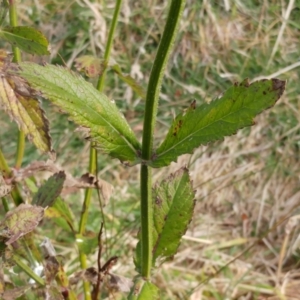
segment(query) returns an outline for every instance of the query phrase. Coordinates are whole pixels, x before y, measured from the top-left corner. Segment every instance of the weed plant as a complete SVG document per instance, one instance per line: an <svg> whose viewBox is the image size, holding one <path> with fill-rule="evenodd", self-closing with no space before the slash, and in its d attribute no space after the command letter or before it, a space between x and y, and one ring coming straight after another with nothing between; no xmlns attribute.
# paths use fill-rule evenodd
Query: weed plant
<svg viewBox="0 0 300 300"><path fill-rule="evenodd" d="M296 67L298 33L297 4L266 1L258 6L253 0L242 5L238 2L218 4L205 1L185 4L180 24L175 12L180 2L160 3L107 3L103 6L89 1L51 4L41 1L38 5L20 4L17 9L22 25L33 25L44 33L51 42L51 54L41 59L31 54L32 44L18 41L18 36L28 40L28 33L14 31L16 12L9 6L11 28L2 23L1 37L24 51L23 59L32 63L22 63L15 49L13 64L6 53L2 53L2 90L13 89L18 101L40 99L49 121L53 145L49 141L46 123L34 122L43 143L27 143L23 147L24 137L6 116L1 117L1 169L4 177L2 186L7 198L3 199L2 238L2 266L12 283L10 287L3 281L2 297L17 295L26 299L44 299L46 294L57 299L82 297L86 299L128 297L132 299L244 299L278 299L297 296L297 245L298 171L298 89ZM103 134L109 133L92 115L98 110L101 119L111 122L119 131L112 142L126 140L118 152L105 141ZM244 104L250 96L252 100L232 118L214 125L212 120L224 112L229 102ZM222 138L251 123L255 115L274 104L282 93L285 79L289 79L289 91L272 110L257 117L255 126L238 131L235 136ZM7 99L2 93L1 104L22 129L26 121L19 121L12 108L4 106ZM18 232L14 231L10 215L26 221ZM47 49L42 37L36 32L31 41ZM84 81L69 70L75 65L85 73ZM205 131L197 127L208 113L213 115L205 123ZM108 115L102 115L98 105L109 105ZM193 141L184 142L181 149L178 142L186 137L188 131ZM46 162L47 154L54 158L52 147L56 153L56 163ZM170 48L177 29L178 35L172 53ZM16 163L15 158L17 134L20 138ZM44 247L39 246L46 236L51 242ZM174 32L164 23L173 19ZM54 175L44 182L44 170ZM161 50L167 54L164 61L156 52ZM166 66L168 54L171 62L166 70L159 69ZM38 265L43 265L44 273L37 273ZM35 146L45 153L38 157ZM101 93L85 82L91 81ZM251 85L242 80L247 77L251 78ZM89 150L90 144L102 151ZM85 93L98 95L92 100ZM48 100L57 105L59 109L50 106ZM118 115L116 108L125 116L126 120ZM89 175L81 176L85 172L89 164ZM91 143L84 141L84 137L92 138ZM79 124L83 133L75 129ZM116 158L111 161L107 153ZM183 211L187 215L180 221ZM66 69L55 67L57 63ZM27 111L33 108L23 105ZM57 252L51 252L52 244Z"/></svg>

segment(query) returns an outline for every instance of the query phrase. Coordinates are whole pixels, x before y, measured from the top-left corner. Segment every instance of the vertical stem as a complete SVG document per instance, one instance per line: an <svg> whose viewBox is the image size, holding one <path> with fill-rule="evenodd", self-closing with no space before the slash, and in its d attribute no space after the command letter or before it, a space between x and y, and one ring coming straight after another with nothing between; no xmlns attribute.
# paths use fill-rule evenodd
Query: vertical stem
<svg viewBox="0 0 300 300"><path fill-rule="evenodd" d="M9 9L10 25L12 26L16 26L17 22L17 15L15 2L14 0L10 0L9 5ZM3 174L3 175L8 177L11 175L11 171L7 163L1 150L0 151L0 170ZM15 187L11 194L13 198L14 202L16 206L22 203L23 202L17 187ZM21 57L19 49L15 47L13 47L14 56L14 60L16 61L20 61ZM23 150L18 148L17 157L21 156L21 162L22 160L24 150L24 146L23 145ZM20 142L20 136L22 136L23 134L23 140L24 142L24 134L20 132L19 133L19 141L18 145ZM23 153L20 156L19 153ZM19 161L17 158L17 162ZM6 206L7 210L8 206Z"/></svg>
<svg viewBox="0 0 300 300"><path fill-rule="evenodd" d="M116 2L116 6L114 12L113 18L110 27L108 38L105 50L104 57L105 64L107 64L109 60L110 55L113 41L115 29L116 29L117 21L120 11L122 0L117 0ZM101 93L103 91L106 74L106 69L104 69L102 76L100 76L98 81L97 88Z"/></svg>
<svg viewBox="0 0 300 300"><path fill-rule="evenodd" d="M7 212L9 211L9 208L7 200L5 197L1 197L3 198L0 200L2 200L2 204L4 208L4 211Z"/></svg>
<svg viewBox="0 0 300 300"><path fill-rule="evenodd" d="M145 110L144 119L142 149L142 159L146 161L151 159L152 151L154 127L155 127L159 97L161 87L165 69L172 49L173 47L181 15L185 4L185 0L172 0L169 11L166 24L164 30L153 65L150 76L147 91ZM141 168L141 239L142 259L141 272L143 277L149 279L152 265L152 251L153 243L152 239L153 221L152 195L151 186L151 168L144 164Z"/></svg>
<svg viewBox="0 0 300 300"><path fill-rule="evenodd" d="M2 173L4 177L10 177L12 173L9 167L1 150L0 148L0 173ZM13 199L16 206L17 206L23 202L19 192L16 186L11 193ZM5 207L8 208L8 207L9 206Z"/></svg>
<svg viewBox="0 0 300 300"><path fill-rule="evenodd" d="M108 63L111 51L115 29L116 29L117 22L120 11L122 0L117 0L112 21L109 32L105 51L104 56L105 63ZM79 226L79 234L84 234L88 216L88 211L90 206L92 191L92 189L86 189L85 197ZM96 175L97 165L97 154L96 150L92 147L93 145L91 143L90 154L89 172ZM97 88L101 93L104 88L105 77L106 75L106 70L104 70L98 81ZM91 300L90 286L88 282L84 280L84 291L86 300ZM82 270L87 268L86 255L80 251L80 261Z"/></svg>
<svg viewBox="0 0 300 300"><path fill-rule="evenodd" d="M17 148L16 163L16 168L20 168L21 166L24 154L25 142L25 136L23 132L19 131ZM9 3L9 12L10 26L14 27L18 26L17 13L16 1L14 0L10 0ZM21 54L19 48L12 46L12 48L14 56L14 62L20 62L21 60Z"/></svg>

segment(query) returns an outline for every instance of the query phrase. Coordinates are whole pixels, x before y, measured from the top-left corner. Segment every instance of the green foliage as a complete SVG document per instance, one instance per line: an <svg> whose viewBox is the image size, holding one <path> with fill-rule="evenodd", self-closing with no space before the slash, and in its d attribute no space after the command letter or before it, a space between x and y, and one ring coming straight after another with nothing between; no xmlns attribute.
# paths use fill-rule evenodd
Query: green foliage
<svg viewBox="0 0 300 300"><path fill-rule="evenodd" d="M79 125L87 128L92 140L101 151L130 164L135 164L139 162L140 145L131 129L113 101L109 100L105 95L97 91L91 84L87 82L81 77L64 68L48 65L44 67L31 63L21 63L21 70L17 73L32 84L30 85L44 97L50 100L70 115L71 119Z"/></svg>
<svg viewBox="0 0 300 300"><path fill-rule="evenodd" d="M181 238L185 234L188 225L192 218L195 202L195 196L187 168L182 168L175 173L169 176L169 178L154 186L153 192L154 222L153 266L162 264L165 261L171 259L176 254Z"/></svg>
<svg viewBox="0 0 300 300"><path fill-rule="evenodd" d="M248 80L232 85L221 98L195 108L195 100L187 110L179 114L173 121L165 139L157 149L153 149L153 139L158 103L164 72L172 49L185 1L174 1L171 4L165 28L151 72L147 94L131 76L124 74L116 63L109 59L110 45L105 52L105 60L85 55L77 61L77 68L84 71L88 77L100 76L99 89L102 85L105 71L111 70L146 102L145 120L142 145L114 102L80 76L68 69L59 66L49 65L43 66L33 63L25 63L13 64L5 51L0 52L0 70L1 74L0 89L0 104L25 133L42 152L53 154L48 122L38 100L39 96L52 102L83 130L91 141L94 147L129 166L141 163L141 231L136 249L135 265L139 274L132 285L128 299L160 299L159 288L152 283L151 272L166 261L171 260L177 252L182 237L185 233L192 218L195 202L195 195L187 168L182 168L161 182L151 187L151 169L167 166L183 154L190 153L199 146L236 133L239 129L253 124L255 116L275 104L285 90L285 82L278 79L262 80L249 84ZM0 223L0 235L1 257L4 262L7 255L13 253L11 261L18 266L41 286L48 285L43 291L48 296L53 292L53 297L62 298L62 294L67 293L70 300L77 299L62 263L57 260L54 248L48 246L42 258L33 241L34 231L44 217L54 220L62 230L69 230L77 243L81 265L85 270L73 275L73 284L78 283L80 278L84 283L84 291L86 299L97 299L101 283L109 276L111 280L118 278L109 273L117 258L113 256L101 267L103 219L98 234L87 231L86 222L91 196L86 196L82 209L78 232L76 227L71 209L60 196L66 177L65 172L59 172L49 178L30 199L32 204L22 204L7 213L4 219ZM0 31L1 38L28 53L40 55L49 54L48 42L40 32L30 27L3 27ZM103 192L109 185L88 174L85 178L84 188L91 187L101 190L102 195L110 195L109 191ZM98 246L98 269L86 267L86 255L91 255ZM8 195L14 187L1 177L0 197ZM108 40L112 41L114 29L121 4L118 0ZM33 269L36 265L36 261L42 261L46 280L39 277ZM0 152L1 171L7 176L12 174ZM95 151L91 151L90 169L93 174L97 171ZM0 296L20 295L26 292L27 287L19 291L13 289L9 295L5 295L0 283ZM3 12L0 17L0 21L4 19L8 3L2 0ZM62 292L50 285L55 279ZM114 282L116 288L122 290L120 283ZM7 211L10 206L3 200ZM21 259L19 255L26 259L28 264ZM87 190L86 195L90 195L91 190Z"/></svg>
<svg viewBox="0 0 300 300"><path fill-rule="evenodd" d="M16 26L14 27L5 27L0 29L0 37L8 42L13 45L28 53L32 54L41 55L50 55L48 41L44 35L39 31L31 27L23 26Z"/></svg>
<svg viewBox="0 0 300 300"><path fill-rule="evenodd" d="M182 236L185 234L188 225L192 217L195 203L193 187L192 187L187 168L183 168L174 173L160 183L155 185L153 189L153 234L153 267L157 267L167 260L171 260L176 253ZM141 240L137 248L137 252L135 261L137 269L141 269Z"/></svg>
<svg viewBox="0 0 300 300"><path fill-rule="evenodd" d="M37 205L45 208L49 206L52 206L53 203L60 194L61 193L66 176L64 172L60 171L52 176L40 187L38 191L34 196L32 200L32 205Z"/></svg>
<svg viewBox="0 0 300 300"><path fill-rule="evenodd" d="M280 98L285 88L285 82L277 79L263 80L249 84L248 80L244 80L241 84L236 84L227 90L222 97L208 104L204 104L195 109L195 101L184 113L180 113L173 122L165 139L153 155L153 161L149 164L154 167L161 167L169 165L172 161L176 161L179 156L186 153L191 153L193 149L202 145L222 138L226 136L234 134L237 130L254 124L253 118L264 110L274 105L276 101Z"/></svg>
<svg viewBox="0 0 300 300"><path fill-rule="evenodd" d="M134 286L131 292L128 297L128 300L156 300L160 299L159 290L154 284L141 278L137 278L135 281Z"/></svg>

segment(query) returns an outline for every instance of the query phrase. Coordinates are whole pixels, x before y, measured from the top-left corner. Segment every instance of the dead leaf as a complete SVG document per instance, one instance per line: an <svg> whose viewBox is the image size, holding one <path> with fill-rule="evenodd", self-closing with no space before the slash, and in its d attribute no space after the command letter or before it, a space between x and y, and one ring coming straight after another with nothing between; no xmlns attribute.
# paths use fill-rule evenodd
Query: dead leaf
<svg viewBox="0 0 300 300"><path fill-rule="evenodd" d="M46 258L44 266L44 272L46 280L46 281L49 285L55 278L59 271L59 263L55 257L54 256L50 256Z"/></svg>
<svg viewBox="0 0 300 300"><path fill-rule="evenodd" d="M108 202L113 191L113 186L107 182L99 178L98 179L93 175L88 173L84 174L79 178L75 178L70 174L66 172L66 177L61 195L65 195L76 192L80 189L91 188L99 189L103 198L105 204ZM35 161L26 167L18 170L13 170L13 175L12 182L20 182L25 178L29 177L38 172L44 172L57 173L63 170L59 167L52 161L45 162L41 161Z"/></svg>
<svg viewBox="0 0 300 300"><path fill-rule="evenodd" d="M109 273L109 278L110 279L106 280L106 284L110 290L121 292L130 292L132 285L133 287L133 282L131 279L121 276L115 274Z"/></svg>
<svg viewBox="0 0 300 300"><path fill-rule="evenodd" d="M4 300L14 300L26 293L27 290L30 289L30 286L25 286L21 287L10 289L1 294L0 295L1 299Z"/></svg>
<svg viewBox="0 0 300 300"><path fill-rule="evenodd" d="M4 109L12 119L18 124L19 128L23 131L30 141L32 141L39 150L50 155L51 159L55 159L55 154L52 148L49 130L49 123L41 106L36 94L30 87L25 80L20 77L13 74L13 73L19 70L19 66L11 62L11 56L4 50L0 50L0 107Z"/></svg>
<svg viewBox="0 0 300 300"><path fill-rule="evenodd" d="M45 238L44 239L40 245L41 249L42 249L43 257L46 258L52 256L56 257L56 252L50 240L47 237Z"/></svg>
<svg viewBox="0 0 300 300"><path fill-rule="evenodd" d="M11 244L16 241L21 237L34 230L42 219L44 215L44 210L42 207L34 206L27 204L22 204L13 210L8 212L3 220L0 224L0 236L6 240L6 245Z"/></svg>
<svg viewBox="0 0 300 300"><path fill-rule="evenodd" d="M0 172L0 198L4 197L5 196L11 192L13 188L13 185L7 185L3 177Z"/></svg>

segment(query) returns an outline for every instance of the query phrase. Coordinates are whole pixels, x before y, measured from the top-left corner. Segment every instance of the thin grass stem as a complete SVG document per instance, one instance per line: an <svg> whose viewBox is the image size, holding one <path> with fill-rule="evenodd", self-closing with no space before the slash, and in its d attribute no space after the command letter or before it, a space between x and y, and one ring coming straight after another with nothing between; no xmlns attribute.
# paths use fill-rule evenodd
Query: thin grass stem
<svg viewBox="0 0 300 300"><path fill-rule="evenodd" d="M19 132L18 136L17 151L16 157L16 161L15 165L17 169L21 167L24 154L25 144L25 136L24 132L20 131ZM9 3L9 14L10 26L14 27L18 26L17 9L16 1L14 0L10 0ZM14 55L13 61L16 62L21 62L21 53L18 47L12 46L12 50Z"/></svg>

